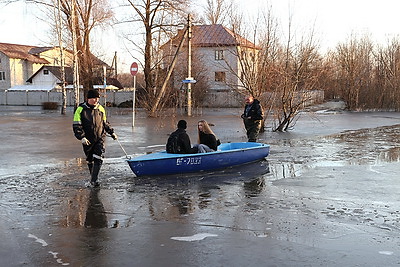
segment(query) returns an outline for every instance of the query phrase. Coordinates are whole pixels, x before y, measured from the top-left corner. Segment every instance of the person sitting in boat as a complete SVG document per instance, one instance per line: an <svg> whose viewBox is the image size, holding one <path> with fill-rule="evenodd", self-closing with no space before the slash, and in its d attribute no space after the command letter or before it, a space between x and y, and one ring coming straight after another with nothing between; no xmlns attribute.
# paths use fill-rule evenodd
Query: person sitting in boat
<svg viewBox="0 0 400 267"><path fill-rule="evenodd" d="M184 120L180 120L177 125L178 129L172 133L168 139L166 146L166 149L167 153L182 154L188 154L197 153L197 148L192 148L190 139L187 133L186 134L187 122Z"/></svg>
<svg viewBox="0 0 400 267"><path fill-rule="evenodd" d="M198 123L198 144L194 146L198 149L198 153L203 153L212 152L217 150L218 145L220 145L220 141L219 140L211 129L208 123L204 120L200 120Z"/></svg>

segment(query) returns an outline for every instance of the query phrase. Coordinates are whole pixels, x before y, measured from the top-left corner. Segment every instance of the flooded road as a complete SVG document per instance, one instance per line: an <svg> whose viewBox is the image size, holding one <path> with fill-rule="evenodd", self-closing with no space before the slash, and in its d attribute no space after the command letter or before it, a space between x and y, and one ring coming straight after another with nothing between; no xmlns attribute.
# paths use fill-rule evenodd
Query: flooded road
<svg viewBox="0 0 400 267"><path fill-rule="evenodd" d="M125 161L125 155L118 143L108 137L105 160L100 175L101 189L88 189L83 186L89 178L80 142L75 139L72 132L72 110L65 116L50 112L41 111L39 107L0 107L1 142L0 165L0 233L2 241L0 247L1 266L395 266L400 264L400 162L400 113L309 112L302 114L293 131L286 133L274 133L268 130L260 136L260 141L271 145L271 152L267 160L221 171L173 176L136 178ZM184 117L188 122L188 132L193 143L196 139L196 123L200 118L214 124L213 130L223 142L245 141L245 133L239 115L242 110L202 110L201 114L188 118L179 115L160 118L148 118L141 111L136 114L135 129L131 128L132 120L128 110L109 109L109 120L114 128L124 149L132 156L163 149L169 133L173 131L178 120Z"/></svg>

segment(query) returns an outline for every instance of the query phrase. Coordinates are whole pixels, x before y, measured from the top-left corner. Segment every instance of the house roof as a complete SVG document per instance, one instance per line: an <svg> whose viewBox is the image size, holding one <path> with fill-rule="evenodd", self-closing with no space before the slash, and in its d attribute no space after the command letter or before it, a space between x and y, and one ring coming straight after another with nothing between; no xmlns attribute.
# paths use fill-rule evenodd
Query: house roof
<svg viewBox="0 0 400 267"><path fill-rule="evenodd" d="M10 58L26 60L33 63L44 64L50 64L50 62L45 59L40 57L41 53L57 48L58 47L42 47L36 46L24 45L5 43L0 43L0 51ZM106 63L95 56L91 54L92 61L95 66L101 66L105 65L109 70L110 68ZM72 50L65 49L71 54L73 54Z"/></svg>
<svg viewBox="0 0 400 267"><path fill-rule="evenodd" d="M28 82L32 83L33 78L44 69L46 69L54 75L58 80L62 81L61 68L60 66L43 66L33 74L27 81ZM65 79L66 83L73 83L73 71L71 67L64 67L65 75Z"/></svg>
<svg viewBox="0 0 400 267"><path fill-rule="evenodd" d="M48 48L42 48L34 46L23 45L4 43L0 43L0 51L10 58L22 59L25 60L29 61L33 63L45 64L49 64L49 62L45 59L39 57L38 54L39 49L50 49ZM44 51L46 50L41 50Z"/></svg>
<svg viewBox="0 0 400 267"><path fill-rule="evenodd" d="M212 25L196 25L192 27L192 45L199 47L206 47L229 46L239 46L251 48L260 49L260 48L248 40L244 38L238 34L219 24L214 24ZM170 45L172 40L172 45L178 46L183 34L184 30L179 30L178 34L165 44L162 46Z"/></svg>

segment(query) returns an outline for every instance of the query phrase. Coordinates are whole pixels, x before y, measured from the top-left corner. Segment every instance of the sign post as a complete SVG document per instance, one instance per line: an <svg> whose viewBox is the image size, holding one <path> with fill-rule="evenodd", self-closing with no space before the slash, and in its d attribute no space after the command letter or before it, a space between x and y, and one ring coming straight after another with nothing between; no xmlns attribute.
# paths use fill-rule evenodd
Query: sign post
<svg viewBox="0 0 400 267"><path fill-rule="evenodd" d="M135 100L136 82L136 75L138 71L138 64L135 62L131 63L130 72L133 77L133 91L132 108L132 128L134 127L135 123Z"/></svg>

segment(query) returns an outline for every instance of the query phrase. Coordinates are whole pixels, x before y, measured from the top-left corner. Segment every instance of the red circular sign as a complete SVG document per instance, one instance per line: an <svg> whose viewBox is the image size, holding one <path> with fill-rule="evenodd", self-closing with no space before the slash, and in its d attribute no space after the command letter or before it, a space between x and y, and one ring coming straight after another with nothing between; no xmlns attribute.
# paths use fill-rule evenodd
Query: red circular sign
<svg viewBox="0 0 400 267"><path fill-rule="evenodd" d="M130 71L131 75L135 76L137 74L138 70L138 64L135 62L133 62L130 67Z"/></svg>

